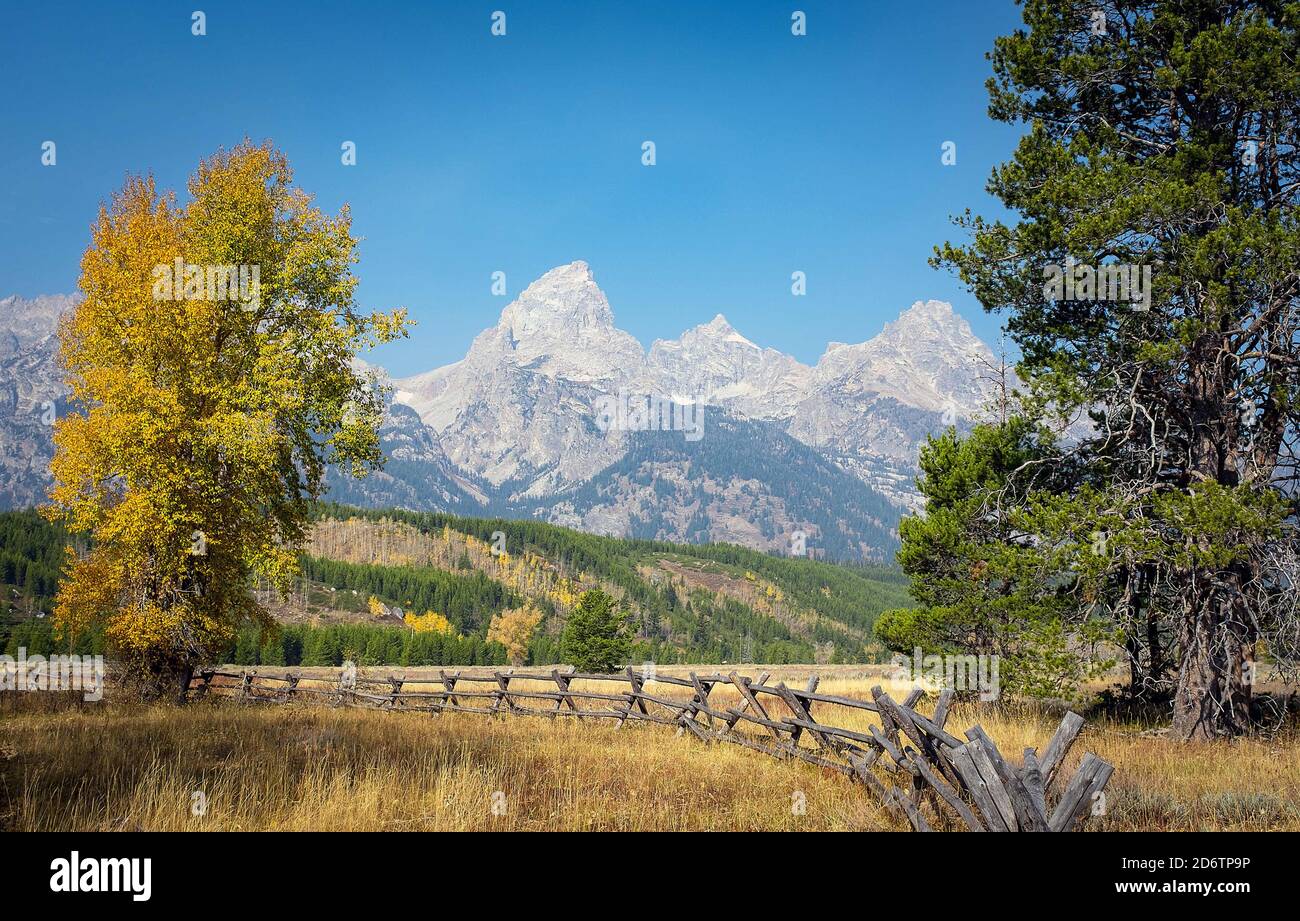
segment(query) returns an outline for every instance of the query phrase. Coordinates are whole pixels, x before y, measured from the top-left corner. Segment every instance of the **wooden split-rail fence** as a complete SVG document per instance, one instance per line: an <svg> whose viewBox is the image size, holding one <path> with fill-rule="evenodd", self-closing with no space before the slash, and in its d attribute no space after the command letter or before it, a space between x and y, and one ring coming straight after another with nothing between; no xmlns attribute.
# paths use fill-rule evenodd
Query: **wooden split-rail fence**
<svg viewBox="0 0 1300 921"><path fill-rule="evenodd" d="M1083 717L1067 712L1043 753L1026 747L1021 765L1012 764L978 724L958 738L945 728L954 693L944 690L928 718L915 708L925 693L918 688L897 703L878 686L867 700L818 693L815 674L802 689L770 684L768 672L753 678L734 673L681 677L626 669L622 674L589 674L557 669L547 672L504 670L484 674L441 671L437 677L363 677L348 669L326 679L295 673L207 670L196 675L189 688L191 698L230 697L249 702L284 702L311 697L331 704L438 713L449 712L615 721L618 728L631 721L673 726L705 743L725 741L781 758L795 758L839 772L866 786L884 805L906 819L915 831L959 827L974 831L1070 831L1104 809L1104 789L1114 768L1092 753L1085 754L1068 781L1064 776L1065 757L1083 728ZM841 728L826 719L830 713L855 715L854 728ZM724 686L735 690L738 706L716 700L713 693ZM683 689L688 696L671 697L654 686ZM610 682L629 686L626 692L610 693ZM520 687L520 682L542 683L544 689ZM406 690L437 685L435 690Z"/></svg>

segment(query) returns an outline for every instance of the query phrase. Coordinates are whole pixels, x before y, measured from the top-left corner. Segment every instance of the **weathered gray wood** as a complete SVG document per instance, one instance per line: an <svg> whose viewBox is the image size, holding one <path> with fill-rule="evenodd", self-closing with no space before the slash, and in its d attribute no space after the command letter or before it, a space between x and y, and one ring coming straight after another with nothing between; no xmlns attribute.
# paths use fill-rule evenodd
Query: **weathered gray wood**
<svg viewBox="0 0 1300 921"><path fill-rule="evenodd" d="M832 734L836 736L862 742L873 747L877 744L876 739L869 735L854 731L817 723L812 723L799 719L791 718L784 721L789 725L798 726L810 731L816 730L825 734ZM874 730L875 727L868 727Z"/></svg>
<svg viewBox="0 0 1300 921"><path fill-rule="evenodd" d="M1101 760L1091 753L1086 753L1075 773L1066 786L1049 820L1049 827L1056 832L1063 831L1073 819L1092 781L1092 773L1096 763Z"/></svg>
<svg viewBox="0 0 1300 921"><path fill-rule="evenodd" d="M1043 778L1045 791L1050 789L1056 774L1064 760L1069 749L1079 734L1084 724L1084 718L1071 710L1065 715L1048 745L1040 761L1040 768Z"/></svg>
<svg viewBox="0 0 1300 921"><path fill-rule="evenodd" d="M1108 763L1091 753L1086 753L1073 777L1068 784L1049 821L1050 831L1062 832L1071 830L1076 819L1082 816L1090 807L1093 794L1102 790L1114 770Z"/></svg>
<svg viewBox="0 0 1300 921"><path fill-rule="evenodd" d="M297 692L298 676L290 674L286 674L284 679L288 682L287 686L279 691L278 696L283 700L290 700L294 698Z"/></svg>
<svg viewBox="0 0 1300 921"><path fill-rule="evenodd" d="M448 693L448 699L451 707L459 707L460 705L455 695L451 693L455 688L459 675L459 671L449 676L445 670L440 670L439 674L441 682Z"/></svg>
<svg viewBox="0 0 1300 921"><path fill-rule="evenodd" d="M693 717L683 715L680 719L679 725L687 729L699 739L707 745L711 740L708 734Z"/></svg>
<svg viewBox="0 0 1300 921"><path fill-rule="evenodd" d="M741 677L733 670L728 676L730 683L737 688L743 698L761 719L757 721L768 729L769 733L777 740L781 739L779 728L774 724L766 710L749 687L748 679ZM747 716L747 714L737 713L737 716ZM735 725L733 721L730 725Z"/></svg>
<svg viewBox="0 0 1300 921"><path fill-rule="evenodd" d="M788 723L775 721L733 708L727 708L723 729L731 731L737 721L743 721L764 727L769 730L775 741L780 742L786 741L778 734L783 731L789 732L791 727Z"/></svg>
<svg viewBox="0 0 1300 921"><path fill-rule="evenodd" d="M829 703L850 708L863 710L876 713L878 709L873 702L854 698L816 693L791 689L795 695L808 702L814 702ZM776 687L751 685L751 689L756 693L778 694Z"/></svg>
<svg viewBox="0 0 1300 921"><path fill-rule="evenodd" d="M948 748L943 750L963 782L963 786L982 816L987 829L992 832L1005 832L1009 830L988 789L987 785L966 748L962 746L954 749Z"/></svg>
<svg viewBox="0 0 1300 921"><path fill-rule="evenodd" d="M496 672L495 675L499 689L494 706L499 713L501 704L504 703L507 709L514 710L515 706L510 694L509 685L512 675L510 671L504 673Z"/></svg>
<svg viewBox="0 0 1300 921"><path fill-rule="evenodd" d="M873 686L870 692L876 704L881 724L881 729L884 736L896 749L901 749L900 732L899 727L889 707L881 705L880 697L885 693L880 686Z"/></svg>
<svg viewBox="0 0 1300 921"><path fill-rule="evenodd" d="M938 724L926 718L922 714L909 710L908 715L917 727L923 730L941 744L951 747L960 747L964 744L961 740L947 732Z"/></svg>
<svg viewBox="0 0 1300 921"><path fill-rule="evenodd" d="M571 695L570 686L572 678L571 674L562 673L558 670L552 669L552 677L560 691L564 696L563 700L568 706L571 711L575 712L579 709L574 702ZM558 714L561 706L557 703L555 710Z"/></svg>
<svg viewBox="0 0 1300 921"><path fill-rule="evenodd" d="M1038 813L1044 816L1049 815L1046 803L1045 786L1035 749L1031 748L1024 748L1024 766L1021 772L1025 787L1033 800Z"/></svg>
<svg viewBox="0 0 1300 921"><path fill-rule="evenodd" d="M640 674L635 672L629 667L627 671L632 687L632 692L631 696L635 699L636 704L641 714L648 715L648 711L644 701L641 697L644 681Z"/></svg>
<svg viewBox="0 0 1300 921"><path fill-rule="evenodd" d="M945 725L950 708L955 695L953 690L949 689L945 689L940 694L933 714L932 721L933 725L939 729L943 729Z"/></svg>
<svg viewBox="0 0 1300 921"><path fill-rule="evenodd" d="M933 831L917 804L895 789L893 794L904 810L915 831L922 832L928 832Z"/></svg>
<svg viewBox="0 0 1300 921"><path fill-rule="evenodd" d="M1020 829L1024 831L1047 831L1048 818L1037 806L1028 792L1022 778L1007 762L991 739L980 726L976 725L967 731L967 736L979 745L988 757L1010 799L1016 815Z"/></svg>
<svg viewBox="0 0 1300 921"><path fill-rule="evenodd" d="M931 829L924 817L910 800L896 788L886 784L874 775L870 769L876 758L871 756L879 754L875 752L865 757L851 756L850 761L858 778L870 789L874 792L878 800L888 808L892 809L905 817L916 831L930 831Z"/></svg>
<svg viewBox="0 0 1300 921"><path fill-rule="evenodd" d="M985 832L984 826L957 793L929 766L925 757L919 755L912 761L920 772L921 776L929 785L958 815L969 830L977 832Z"/></svg>
<svg viewBox="0 0 1300 921"><path fill-rule="evenodd" d="M874 726L869 726L872 741L885 751L897 766L902 766L906 759L898 745L882 731Z"/></svg>
<svg viewBox="0 0 1300 921"><path fill-rule="evenodd" d="M1113 766L1099 757L1097 766L1084 798L1084 809L1076 814L1076 818L1081 818L1090 810L1098 795L1103 796L1103 816L1104 814L1104 790L1114 770ZM1069 831L1073 829L1075 823L1071 823L1065 830Z"/></svg>
<svg viewBox="0 0 1300 921"><path fill-rule="evenodd" d="M871 766L879 759L881 753L879 749L873 749L863 756L849 755L849 762L855 770L855 776L874 793L879 801L892 808L894 804L889 801L889 788L870 771Z"/></svg>
<svg viewBox="0 0 1300 921"><path fill-rule="evenodd" d="M639 699L673 711L675 716L687 711L690 709L689 701L673 700L662 698L642 692L638 696Z"/></svg>
<svg viewBox="0 0 1300 921"><path fill-rule="evenodd" d="M629 666L626 671L630 686L629 694L623 695L625 704L623 715L616 728L622 729L633 710L634 706L639 706L641 715L647 713L644 702L638 699L642 686L640 675Z"/></svg>
<svg viewBox="0 0 1300 921"><path fill-rule="evenodd" d="M872 695L883 716L887 716L894 727L913 742L917 747L925 747L925 742L920 731L907 713L886 693L877 685L871 689ZM896 745L900 745L897 732L889 738Z"/></svg>
<svg viewBox="0 0 1300 921"><path fill-rule="evenodd" d="M747 684L752 685L754 684L761 685L770 677L769 673L765 672L759 675L759 677L752 682L746 679ZM746 712L751 708L751 704L748 698L744 698L739 709L742 713ZM727 728L734 728L735 719L729 719L727 723Z"/></svg>
<svg viewBox="0 0 1300 921"><path fill-rule="evenodd" d="M1048 830L1048 821L1044 807L1039 805L1028 790L1024 780L1005 760L1000 757L995 765L1010 796L1020 822L1021 829L1025 831L1040 832Z"/></svg>
<svg viewBox="0 0 1300 921"><path fill-rule="evenodd" d="M1009 795L996 769L982 745L975 739L966 744L965 749L970 756L984 782L990 797L1008 831L1020 831L1019 821Z"/></svg>
<svg viewBox="0 0 1300 921"><path fill-rule="evenodd" d="M901 707L895 703L889 695L878 688L873 688L872 693L882 714L887 714L892 722L906 735L931 763L953 784L957 784L959 779L946 762L939 757L934 748L934 744L918 725L918 721L925 721L924 717L909 707ZM959 740L936 728L935 732L948 743L960 744Z"/></svg>
<svg viewBox="0 0 1300 921"><path fill-rule="evenodd" d="M791 692L783 682L777 686L787 706L792 711L791 726L791 740L793 744L797 744L801 734L806 727L819 748L834 753L837 749L831 738L822 733L819 729L810 728L818 724L812 717L807 705Z"/></svg>
<svg viewBox="0 0 1300 921"><path fill-rule="evenodd" d="M400 694L404 683L404 678L400 677L389 677L387 680L390 687L390 691L389 700L387 705L390 709L396 706Z"/></svg>
<svg viewBox="0 0 1300 921"><path fill-rule="evenodd" d="M708 708L708 700L713 684L701 680L695 673L691 671L690 680L695 689L696 695L693 702L696 710L705 712L709 722L709 729L713 729L713 711Z"/></svg>

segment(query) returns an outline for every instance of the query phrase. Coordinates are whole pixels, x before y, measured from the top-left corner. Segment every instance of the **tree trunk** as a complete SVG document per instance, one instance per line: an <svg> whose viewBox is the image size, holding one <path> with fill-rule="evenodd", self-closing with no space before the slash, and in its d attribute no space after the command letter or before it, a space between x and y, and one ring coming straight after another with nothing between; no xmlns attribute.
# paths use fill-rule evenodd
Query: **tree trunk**
<svg viewBox="0 0 1300 921"><path fill-rule="evenodd" d="M192 663L187 663L179 669L176 703L184 705L187 701L187 694L194 672L194 667Z"/></svg>
<svg viewBox="0 0 1300 921"><path fill-rule="evenodd" d="M1164 656L1160 635L1160 618L1154 607L1147 612L1147 637L1149 653L1149 663L1148 672L1153 691L1161 695L1167 695L1167 690L1164 686L1165 663Z"/></svg>
<svg viewBox="0 0 1300 921"><path fill-rule="evenodd" d="M1183 586L1183 614L1179 628L1180 667L1174 700L1172 734L1183 740L1222 738L1247 733L1251 727L1251 676L1245 665L1257 635L1245 593L1251 573L1249 566L1239 564L1223 569L1196 568L1194 563L1180 574ZM1190 352L1188 405L1192 428L1189 444L1189 469L1201 478L1231 488L1239 483L1242 424L1229 390L1235 372L1222 347L1221 334L1210 330L1198 337ZM1212 556L1212 541L1197 535L1201 558ZM1191 488L1196 479L1189 476L1185 488Z"/></svg>
<svg viewBox="0 0 1300 921"><path fill-rule="evenodd" d="M1180 628L1180 669L1174 700L1173 735L1180 740L1206 740L1243 734L1250 730L1251 675L1247 663L1253 648L1253 636L1246 613L1240 573L1188 573L1191 588Z"/></svg>

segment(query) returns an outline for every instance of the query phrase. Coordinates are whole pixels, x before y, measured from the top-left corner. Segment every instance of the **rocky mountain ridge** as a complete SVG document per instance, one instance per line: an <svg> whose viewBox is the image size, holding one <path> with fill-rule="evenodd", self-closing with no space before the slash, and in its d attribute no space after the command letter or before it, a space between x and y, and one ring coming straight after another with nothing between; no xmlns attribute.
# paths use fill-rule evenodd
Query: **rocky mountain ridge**
<svg viewBox="0 0 1300 921"><path fill-rule="evenodd" d="M918 504L914 486L917 453L928 434L975 419L990 396L993 352L945 302L917 301L876 337L857 344L831 343L813 367L743 336L723 315L646 348L616 325L613 309L585 261L553 268L523 290L457 362L391 382L391 404L382 430L386 469L360 481L332 472L330 499L367 506L537 518L602 533L691 542L726 540L777 553L807 544L809 554L881 560L892 555L898 517ZM56 369L56 321L76 300L59 296L0 299L0 505L15 507L39 503L48 482L51 423L67 395ZM683 410L698 406L699 444L679 428Z"/></svg>

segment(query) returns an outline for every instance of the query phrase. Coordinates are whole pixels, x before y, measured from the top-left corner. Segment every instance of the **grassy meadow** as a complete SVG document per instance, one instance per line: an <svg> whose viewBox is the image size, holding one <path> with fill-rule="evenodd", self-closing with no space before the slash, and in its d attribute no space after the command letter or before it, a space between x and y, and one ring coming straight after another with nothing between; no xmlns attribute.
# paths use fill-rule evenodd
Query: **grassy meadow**
<svg viewBox="0 0 1300 921"><path fill-rule="evenodd" d="M0 830L905 830L906 825L839 773L797 761L784 761L732 744L705 745L666 726L630 723L620 730L609 721L379 711L294 703L268 706L213 699L182 708L115 701L87 703L63 695L9 693L0 698ZM1070 754L1067 772L1090 750L1117 768L1107 791L1107 814L1087 824L1090 830L1300 830L1300 732L1290 726L1272 738L1188 746L1168 740L1144 725L1093 716ZM958 733L978 721L1013 762L1026 746L1044 747L1060 717L1040 706L970 702L956 705L947 725ZM819 668L822 694L867 698L878 683L900 700L909 689L867 666ZM850 729L865 729L873 714L819 703L818 719ZM815 667L775 667L773 679L801 683ZM741 704L735 689L718 687L712 699L726 707ZM661 683L646 689L657 696L680 697L686 690Z"/></svg>

